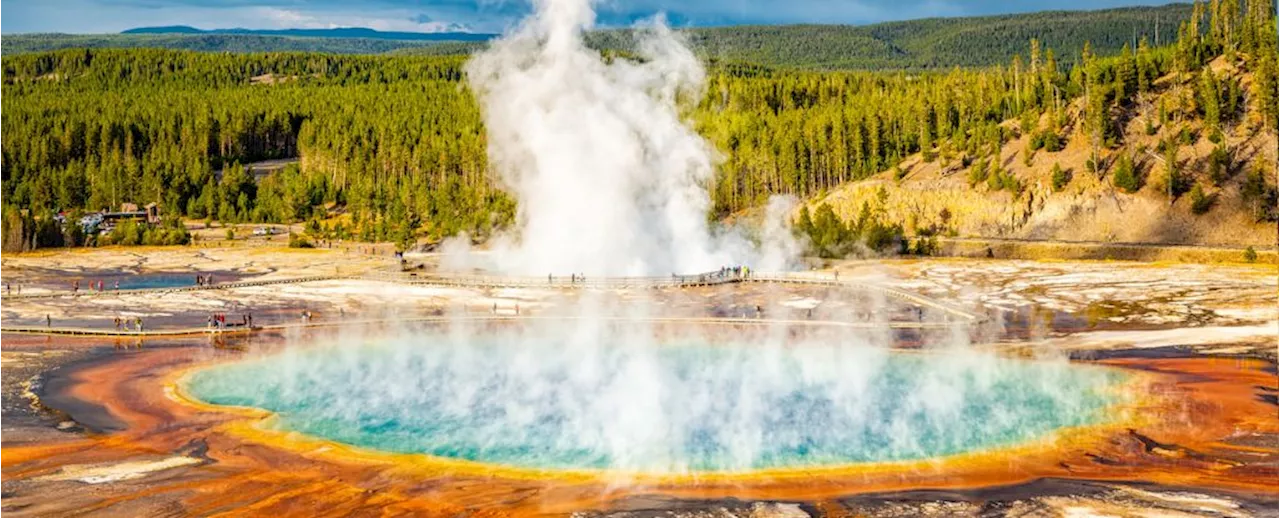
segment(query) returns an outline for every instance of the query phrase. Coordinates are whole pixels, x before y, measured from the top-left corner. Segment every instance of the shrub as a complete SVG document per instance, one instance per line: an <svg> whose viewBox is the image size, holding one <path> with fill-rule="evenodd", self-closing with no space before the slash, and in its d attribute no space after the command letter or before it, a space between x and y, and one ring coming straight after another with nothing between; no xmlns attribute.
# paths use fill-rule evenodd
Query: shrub
<svg viewBox="0 0 1280 518"><path fill-rule="evenodd" d="M1055 163L1052 169L1052 184L1054 192L1060 192L1070 182L1071 178L1070 174L1062 169L1058 163Z"/></svg>
<svg viewBox="0 0 1280 518"><path fill-rule="evenodd" d="M987 179L988 188L992 191L1006 190L1012 193L1015 197L1021 194L1022 190L1022 185L1015 175L998 168Z"/></svg>
<svg viewBox="0 0 1280 518"><path fill-rule="evenodd" d="M1116 164L1113 179L1113 185L1117 188L1129 193L1137 192L1141 187L1141 183L1140 179L1136 173L1131 157L1126 153L1122 153Z"/></svg>
<svg viewBox="0 0 1280 518"><path fill-rule="evenodd" d="M1215 201L1215 197L1205 193L1201 186L1197 183L1192 189L1190 193L1191 203L1191 209L1193 213L1199 215L1208 212L1212 207Z"/></svg>
<svg viewBox="0 0 1280 518"><path fill-rule="evenodd" d="M1184 126L1181 130L1178 136L1181 144L1184 145L1189 146L1194 144L1198 138L1198 133L1188 127Z"/></svg>
<svg viewBox="0 0 1280 518"><path fill-rule="evenodd" d="M986 159L979 161L970 169L968 177L969 185L973 187L982 182L987 180L989 173L988 169L989 163Z"/></svg>
<svg viewBox="0 0 1280 518"><path fill-rule="evenodd" d="M1209 156L1209 176L1215 185L1220 185L1231 176L1230 157L1224 145L1217 145L1211 152Z"/></svg>
<svg viewBox="0 0 1280 518"><path fill-rule="evenodd" d="M228 240L233 240L235 239L235 235L234 228L230 227L226 228L225 237Z"/></svg>
<svg viewBox="0 0 1280 518"><path fill-rule="evenodd" d="M1029 147L1032 151L1043 149L1048 152L1054 152L1061 151L1063 147L1063 142L1056 132L1049 129L1046 129L1033 133L1029 141Z"/></svg>
<svg viewBox="0 0 1280 518"><path fill-rule="evenodd" d="M932 236L918 238L916 239L911 253L922 256L934 256L938 251L938 246L937 239Z"/></svg>
<svg viewBox="0 0 1280 518"><path fill-rule="evenodd" d="M1248 246L1245 250L1243 254L1244 260L1248 263L1256 263L1258 256L1256 250L1252 246Z"/></svg>
<svg viewBox="0 0 1280 518"><path fill-rule="evenodd" d="M288 245L291 248L313 248L314 246L311 241L304 236L297 234L290 233Z"/></svg>
<svg viewBox="0 0 1280 518"><path fill-rule="evenodd" d="M994 191L1000 190L1003 186L1002 172L997 168L994 172L988 175L986 182L989 190Z"/></svg>
<svg viewBox="0 0 1280 518"><path fill-rule="evenodd" d="M141 245L153 246L182 245L191 242L191 236L179 220L173 219L165 222L160 225L153 225L143 222L123 221L100 241L104 244L113 244L126 246Z"/></svg>

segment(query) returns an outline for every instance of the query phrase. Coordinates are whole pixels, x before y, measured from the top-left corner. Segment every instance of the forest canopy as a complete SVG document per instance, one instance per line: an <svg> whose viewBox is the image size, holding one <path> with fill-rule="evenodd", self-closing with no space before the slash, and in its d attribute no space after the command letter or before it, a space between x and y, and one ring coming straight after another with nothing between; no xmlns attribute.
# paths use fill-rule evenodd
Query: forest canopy
<svg viewBox="0 0 1280 518"><path fill-rule="evenodd" d="M125 203L158 203L168 215L225 222L305 222L318 233L335 237L406 242L464 233L482 237L513 219L516 204L488 175L485 134L478 107L463 79L463 56L382 56L305 53L209 53L156 49L71 49L3 57L3 201L6 222L23 220L9 213L17 209L38 220L60 212L101 210ZM1066 53L1031 37L1019 43L1025 51L1005 65L942 71L810 71L731 61L711 62L706 95L690 116L696 128L726 156L711 187L713 218L762 204L772 193L807 197L890 168L917 152L981 159L1008 137L1004 120L1049 120L1028 126L1039 146L1056 147L1070 135L1060 124L1066 104L1085 97L1085 133L1101 145L1115 137L1110 107L1127 103L1162 75L1175 70L1227 97L1213 97L1214 120L1252 112L1275 129L1276 27L1269 1L1249 0L1241 10L1196 8L1195 25L1184 21L1177 40L1160 47L1144 38L1105 57L1087 43L1079 53ZM1212 57L1229 52L1245 62L1257 78L1249 106L1225 103L1229 93L1199 72ZM241 166L252 161L296 157L299 162L258 181ZM321 221L338 213L348 216L342 228L322 226ZM1000 188L1017 189L1016 179L996 175Z"/></svg>

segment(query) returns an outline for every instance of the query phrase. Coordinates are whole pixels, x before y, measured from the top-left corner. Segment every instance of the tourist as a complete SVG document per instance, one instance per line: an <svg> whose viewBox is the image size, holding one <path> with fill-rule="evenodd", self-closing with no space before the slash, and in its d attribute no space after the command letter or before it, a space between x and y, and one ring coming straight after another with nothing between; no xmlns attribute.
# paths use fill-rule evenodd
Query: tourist
<svg viewBox="0 0 1280 518"><path fill-rule="evenodd" d="M77 281L73 281L73 293L78 293L79 285L79 280L75 280Z"/></svg>
<svg viewBox="0 0 1280 518"><path fill-rule="evenodd" d="M118 315L114 320L115 327L117 331L119 331L121 327L121 319Z"/></svg>
<svg viewBox="0 0 1280 518"><path fill-rule="evenodd" d="M207 328L212 330L213 326L213 320L214 322L213 314L209 314L207 317Z"/></svg>
<svg viewBox="0 0 1280 518"><path fill-rule="evenodd" d="M47 328L51 328L51 316L48 314L46 314L46 326Z"/></svg>
<svg viewBox="0 0 1280 518"><path fill-rule="evenodd" d="M114 290L118 292L120 288L119 280L115 280L114 283Z"/></svg>
<svg viewBox="0 0 1280 518"><path fill-rule="evenodd" d="M247 321L248 325L252 330L253 326L253 319L252 314L248 314L247 317Z"/></svg>
<svg viewBox="0 0 1280 518"><path fill-rule="evenodd" d="M137 317L136 322L137 326L137 330L139 333L143 332L143 322L141 318L142 317Z"/></svg>
<svg viewBox="0 0 1280 518"><path fill-rule="evenodd" d="M11 294L11 290L12 286L11 283L6 283L6 295L7 295Z"/></svg>
<svg viewBox="0 0 1280 518"><path fill-rule="evenodd" d="M838 270L834 270L834 277L835 281L839 282L839 272Z"/></svg>

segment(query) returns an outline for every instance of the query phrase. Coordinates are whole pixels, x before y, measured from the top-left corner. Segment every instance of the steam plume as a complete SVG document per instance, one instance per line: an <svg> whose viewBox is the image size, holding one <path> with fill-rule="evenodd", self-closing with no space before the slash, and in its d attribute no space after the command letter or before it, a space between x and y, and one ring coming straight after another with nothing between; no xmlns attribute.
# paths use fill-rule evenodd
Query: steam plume
<svg viewBox="0 0 1280 518"><path fill-rule="evenodd" d="M752 248L737 234L714 235L705 221L710 201L705 185L712 177L718 153L681 118L681 110L694 104L702 93L705 71L693 53L658 19L637 31L639 60L607 59L585 45L581 34L593 26L595 16L590 0L536 0L535 13L518 28L467 63L468 78L483 108L492 166L519 201L516 232L496 240L494 266L505 272L541 275L554 272L577 272L599 275L665 275L672 272L698 272L747 261Z"/></svg>

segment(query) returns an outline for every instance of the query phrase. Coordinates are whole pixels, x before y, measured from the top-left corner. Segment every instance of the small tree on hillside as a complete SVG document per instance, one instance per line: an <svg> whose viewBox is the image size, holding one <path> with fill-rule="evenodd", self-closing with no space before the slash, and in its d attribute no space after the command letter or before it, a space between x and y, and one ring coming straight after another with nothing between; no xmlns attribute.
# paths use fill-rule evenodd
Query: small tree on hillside
<svg viewBox="0 0 1280 518"><path fill-rule="evenodd" d="M1069 174L1061 168L1059 164L1055 163L1052 169L1052 184L1054 192L1060 192L1070 182L1071 178Z"/></svg>
<svg viewBox="0 0 1280 518"><path fill-rule="evenodd" d="M1220 89L1214 74L1208 67L1202 71L1198 94L1198 98L1200 105L1200 110L1204 117L1204 124L1210 135L1216 134L1220 131L1221 115Z"/></svg>
<svg viewBox="0 0 1280 518"><path fill-rule="evenodd" d="M1208 212L1212 207L1215 201L1215 197L1206 194L1200 184L1196 183L1190 192L1191 204L1191 209L1193 213L1199 215Z"/></svg>
<svg viewBox="0 0 1280 518"><path fill-rule="evenodd" d="M1177 159L1178 155L1178 143L1170 141L1165 147L1164 160L1165 175L1164 176L1164 188L1170 199L1171 203L1185 191L1184 179L1182 178Z"/></svg>
<svg viewBox="0 0 1280 518"><path fill-rule="evenodd" d="M1140 179L1136 173L1132 159L1128 153L1122 153L1117 161L1113 178L1113 184L1118 188L1125 192L1132 193L1138 191L1141 187Z"/></svg>

